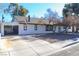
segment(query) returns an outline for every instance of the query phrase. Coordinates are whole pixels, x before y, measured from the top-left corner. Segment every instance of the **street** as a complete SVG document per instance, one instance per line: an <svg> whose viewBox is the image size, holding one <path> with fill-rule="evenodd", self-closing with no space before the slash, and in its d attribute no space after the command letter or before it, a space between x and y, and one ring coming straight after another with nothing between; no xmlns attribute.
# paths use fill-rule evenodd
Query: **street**
<svg viewBox="0 0 79 59"><path fill-rule="evenodd" d="M51 54L51 56L79 56L79 43L78 43L74 45L61 50L62 51L58 51L55 53Z"/></svg>

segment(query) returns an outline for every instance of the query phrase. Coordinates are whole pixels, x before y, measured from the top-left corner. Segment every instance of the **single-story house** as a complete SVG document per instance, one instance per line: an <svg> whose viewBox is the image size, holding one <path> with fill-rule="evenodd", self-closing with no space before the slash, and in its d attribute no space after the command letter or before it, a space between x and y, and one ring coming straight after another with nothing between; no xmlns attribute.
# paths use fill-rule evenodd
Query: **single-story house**
<svg viewBox="0 0 79 59"><path fill-rule="evenodd" d="M13 20L11 21L13 22L1 22L0 25L0 29L1 35L4 35L2 36L7 35L20 35L33 34L40 34L51 33L55 33L53 32L57 33L65 31L64 30L64 26L62 24L58 24L52 21L51 22L48 20L46 20L42 18L35 18L27 17L19 16L15 16Z"/></svg>

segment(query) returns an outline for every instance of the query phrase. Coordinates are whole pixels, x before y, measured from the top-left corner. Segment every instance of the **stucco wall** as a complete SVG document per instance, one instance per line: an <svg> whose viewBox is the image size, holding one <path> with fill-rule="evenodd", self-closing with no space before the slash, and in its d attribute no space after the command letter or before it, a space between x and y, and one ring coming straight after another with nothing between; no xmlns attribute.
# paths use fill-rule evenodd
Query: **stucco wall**
<svg viewBox="0 0 79 59"><path fill-rule="evenodd" d="M27 24L27 30L24 30L24 25L23 24L13 23L2 23L1 26L1 35L4 35L4 25L9 25L13 26L18 25L19 30L18 28L19 34L18 32L19 35L30 34L35 34L48 33L53 33L53 31L46 31L46 26L44 25L37 25L37 30L34 29L34 25ZM58 33L59 32L58 27L60 26L56 26L55 32ZM60 28L60 31L63 31L64 30L62 25Z"/></svg>
<svg viewBox="0 0 79 59"><path fill-rule="evenodd" d="M46 33L53 33L53 31L46 31L45 25L37 25L37 30L34 30L34 25L29 25L28 23L27 28L27 30L24 30L23 26L25 26L23 24L19 24L19 34L33 34Z"/></svg>

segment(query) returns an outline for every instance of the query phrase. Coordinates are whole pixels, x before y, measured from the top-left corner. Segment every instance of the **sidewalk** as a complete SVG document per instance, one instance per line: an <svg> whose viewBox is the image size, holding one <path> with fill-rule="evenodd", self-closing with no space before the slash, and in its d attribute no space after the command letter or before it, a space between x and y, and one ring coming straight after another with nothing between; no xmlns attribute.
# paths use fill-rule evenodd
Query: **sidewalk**
<svg viewBox="0 0 79 59"><path fill-rule="evenodd" d="M54 53L55 51L57 51L73 44L74 43L74 44L78 43L79 40L73 41L71 40L60 41L55 43L49 43L49 42L43 40L40 40L41 39L35 38L35 37L27 36L27 38L25 40L20 37L14 37L18 39L14 39L12 38L12 39L10 39L10 41L8 42L8 45L7 44L5 45L7 50L7 53L5 51L6 55L9 55L9 56L43 56L43 55L46 56L46 55L50 55L50 53ZM12 48L10 50L7 49ZM23 37L24 37L24 36ZM12 39L13 39L13 40ZM9 45L10 45L10 46ZM9 47L8 46L9 46ZM1 53L0 53L1 54ZM3 55L3 54L2 54ZM4 54L5 55L5 54Z"/></svg>

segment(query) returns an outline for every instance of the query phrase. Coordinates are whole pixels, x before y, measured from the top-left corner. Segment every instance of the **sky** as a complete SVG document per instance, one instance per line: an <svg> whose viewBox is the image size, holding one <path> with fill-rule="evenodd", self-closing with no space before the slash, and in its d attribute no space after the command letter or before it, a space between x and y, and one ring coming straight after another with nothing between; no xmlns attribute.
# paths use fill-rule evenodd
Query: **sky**
<svg viewBox="0 0 79 59"><path fill-rule="evenodd" d="M32 17L44 17L44 14L48 11L46 11L49 7L52 11L56 11L61 18L62 16L62 10L64 6L64 3L19 3L19 5L21 5L27 9L28 9L29 13L27 14L30 15ZM3 13L3 9L8 8L6 7L10 4L8 3L0 3L0 20L1 18ZM6 21L11 21L11 16L8 14L4 14L5 20Z"/></svg>

